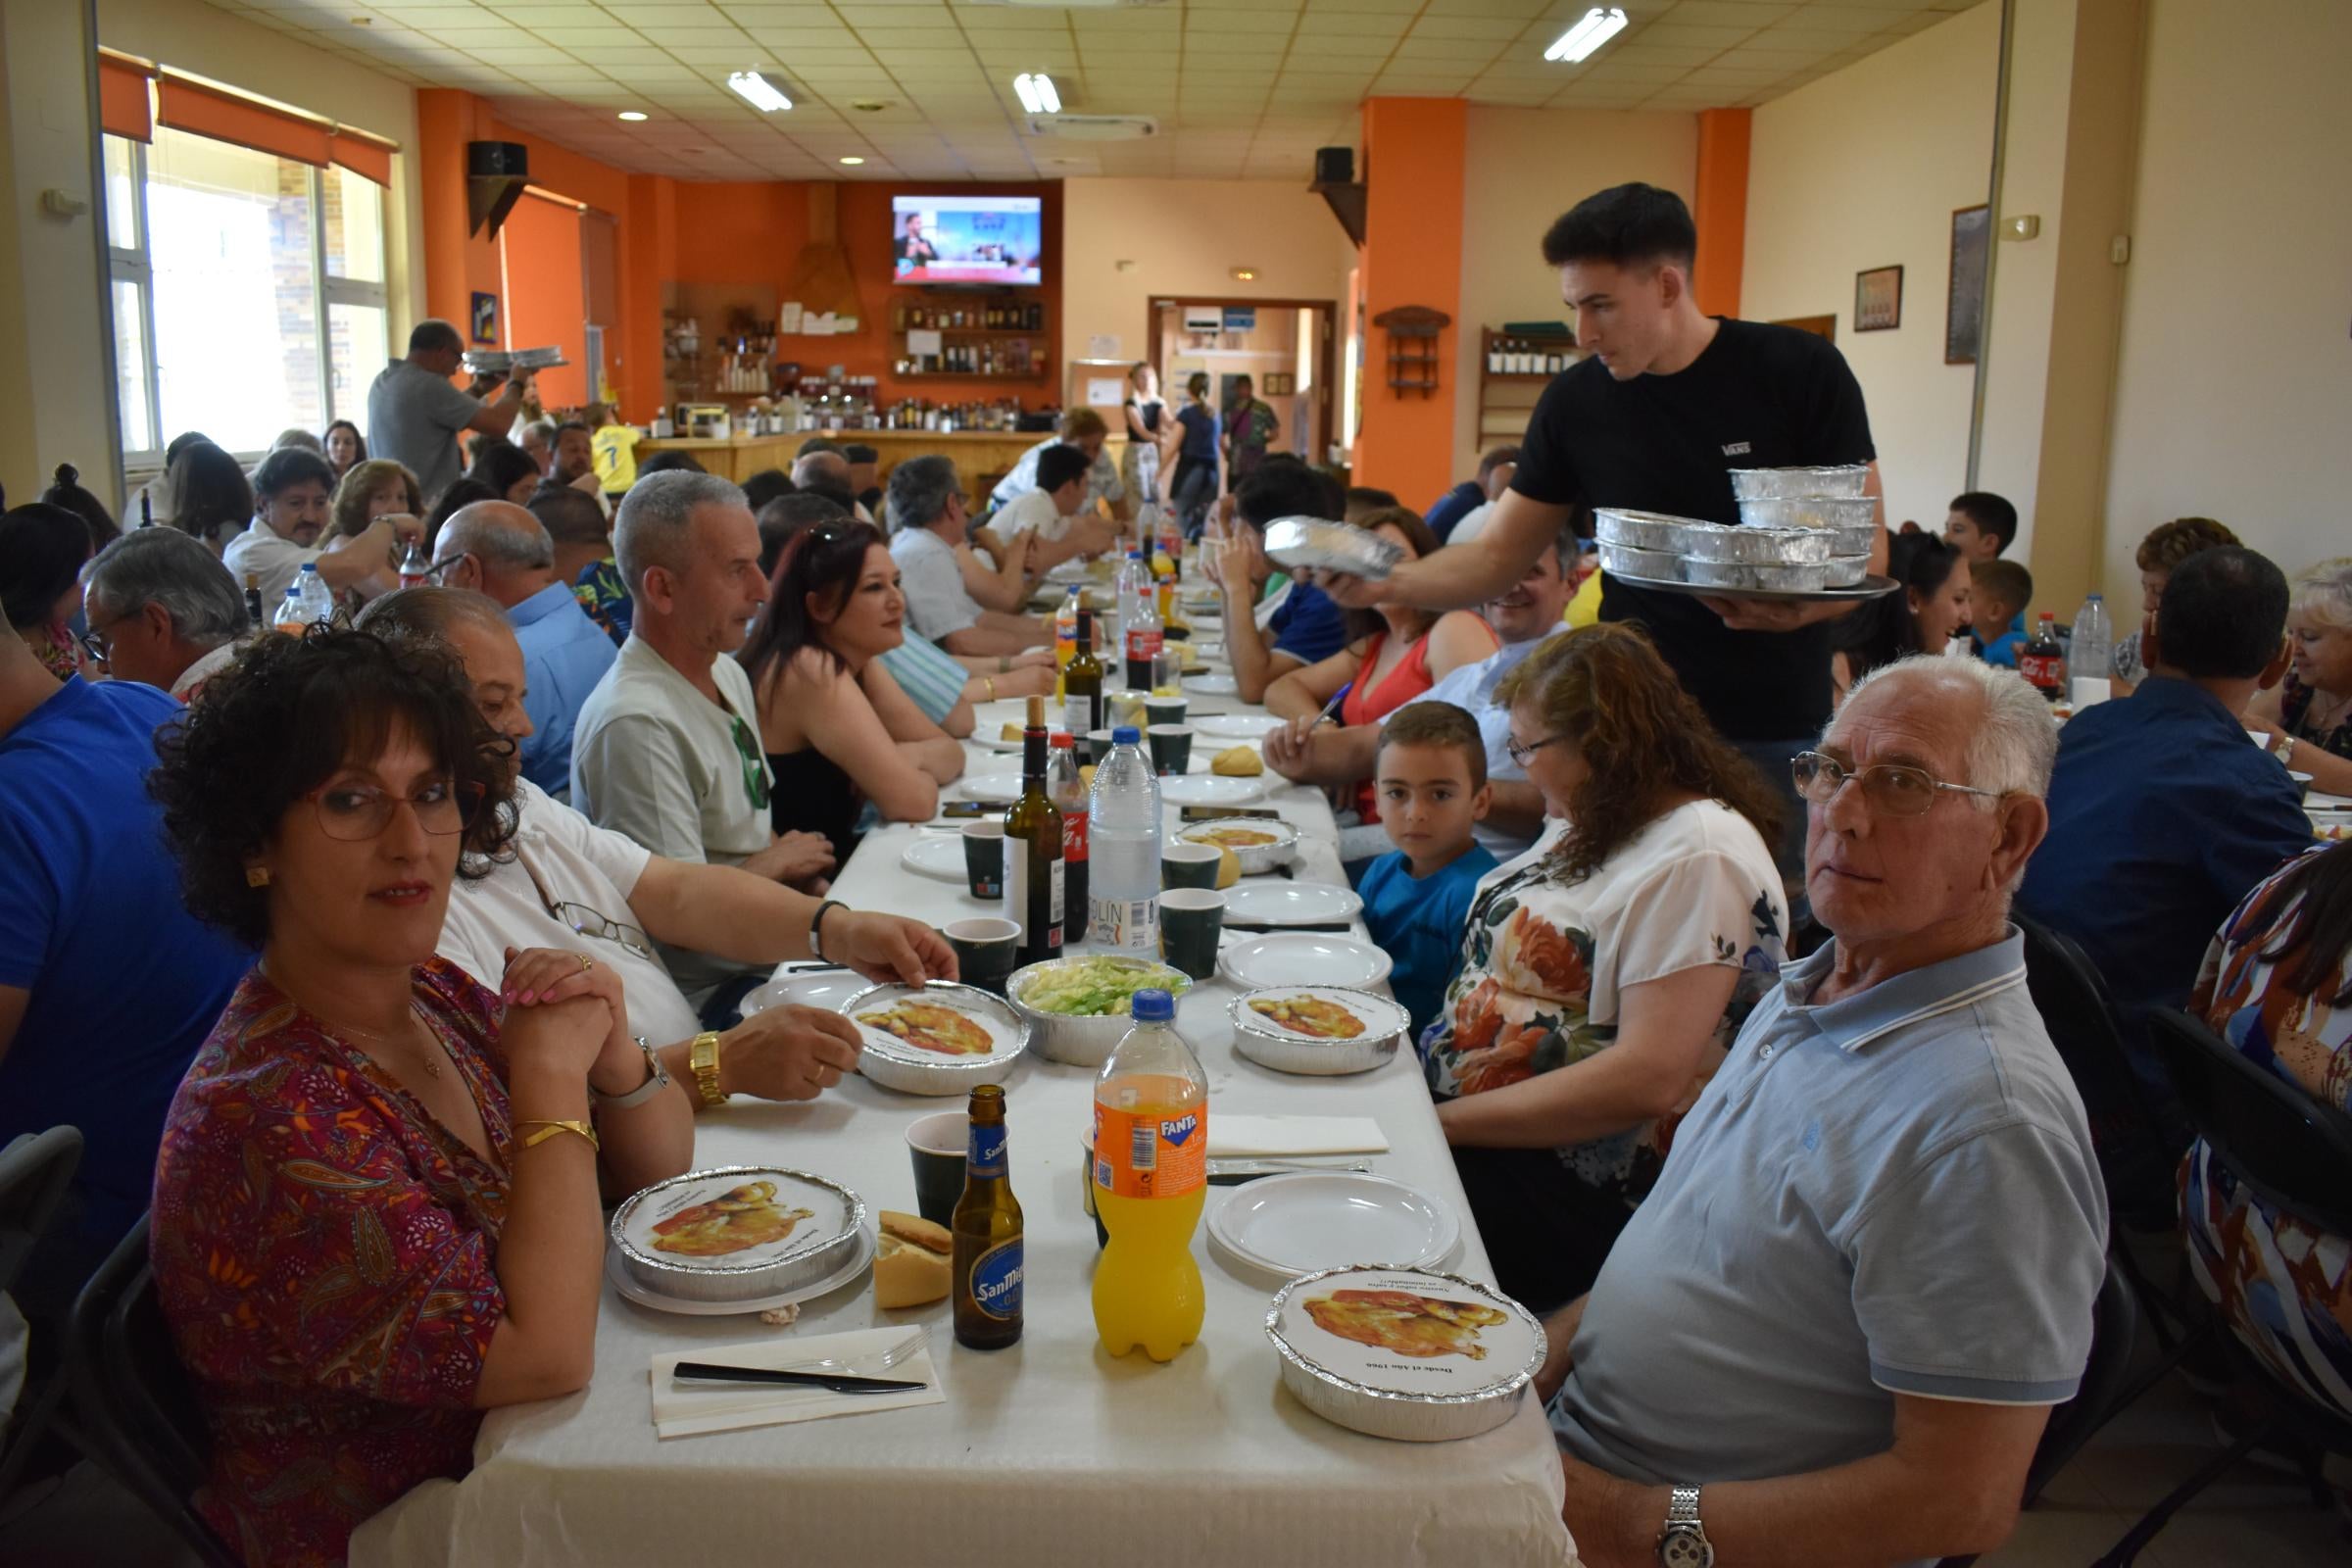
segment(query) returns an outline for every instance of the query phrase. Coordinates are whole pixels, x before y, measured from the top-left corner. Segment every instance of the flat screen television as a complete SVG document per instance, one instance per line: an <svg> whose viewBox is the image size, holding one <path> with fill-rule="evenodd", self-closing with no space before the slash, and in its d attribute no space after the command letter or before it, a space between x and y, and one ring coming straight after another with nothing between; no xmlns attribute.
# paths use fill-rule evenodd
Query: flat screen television
<svg viewBox="0 0 2352 1568"><path fill-rule="evenodd" d="M893 199L893 272L895 282L907 285L1026 286L1042 284L1042 203L1039 197L897 195Z"/></svg>

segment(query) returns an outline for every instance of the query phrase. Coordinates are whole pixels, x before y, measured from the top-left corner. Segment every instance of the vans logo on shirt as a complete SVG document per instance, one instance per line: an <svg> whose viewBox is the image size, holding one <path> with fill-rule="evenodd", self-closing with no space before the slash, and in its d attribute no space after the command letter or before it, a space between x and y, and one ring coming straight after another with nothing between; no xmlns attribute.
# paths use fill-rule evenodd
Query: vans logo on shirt
<svg viewBox="0 0 2352 1568"><path fill-rule="evenodd" d="M1744 441L1723 445L1721 450L1724 456L1729 457L1749 455L1751 451L1751 443Z"/></svg>

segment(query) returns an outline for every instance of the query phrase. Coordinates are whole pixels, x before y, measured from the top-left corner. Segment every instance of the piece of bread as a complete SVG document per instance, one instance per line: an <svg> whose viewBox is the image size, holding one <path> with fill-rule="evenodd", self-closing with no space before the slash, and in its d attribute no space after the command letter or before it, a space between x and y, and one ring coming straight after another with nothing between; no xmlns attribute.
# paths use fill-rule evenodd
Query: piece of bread
<svg viewBox="0 0 2352 1568"><path fill-rule="evenodd" d="M944 1299L951 1292L953 1240L949 1230L919 1216L895 1211L880 1211L877 1253L872 1268L876 1305L882 1308L899 1308L920 1305Z"/></svg>
<svg viewBox="0 0 2352 1568"><path fill-rule="evenodd" d="M1082 788L1091 791L1097 769L1097 764L1083 764L1079 770Z"/></svg>
<svg viewBox="0 0 2352 1568"><path fill-rule="evenodd" d="M1026 730L1023 723L1015 721L1003 724L1001 728L1001 739L1006 741L1022 741Z"/></svg>
<svg viewBox="0 0 2352 1568"><path fill-rule="evenodd" d="M1240 777L1254 777L1263 774L1264 766L1260 754L1256 748L1249 745L1237 745L1219 753L1212 761L1211 770L1215 774Z"/></svg>
<svg viewBox="0 0 2352 1568"><path fill-rule="evenodd" d="M1220 857L1218 873L1215 886L1219 890L1227 889L1236 885L1240 879L1241 873L1238 857L1232 849L1224 846L1218 846Z"/></svg>

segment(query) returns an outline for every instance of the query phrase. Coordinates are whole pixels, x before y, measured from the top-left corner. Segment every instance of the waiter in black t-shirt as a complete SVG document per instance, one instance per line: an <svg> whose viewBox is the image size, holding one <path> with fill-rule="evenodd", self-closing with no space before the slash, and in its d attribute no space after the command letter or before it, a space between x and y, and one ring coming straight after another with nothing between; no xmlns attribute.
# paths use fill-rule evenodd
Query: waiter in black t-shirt
<svg viewBox="0 0 2352 1568"><path fill-rule="evenodd" d="M1549 382L1531 417L1515 477L1479 539L1400 565L1385 582L1337 577L1326 585L1341 603L1402 602L1433 609L1471 605L1506 591L1578 510L1616 506L1737 525L1740 519L1728 473L1735 468L1870 464L1869 495L1882 495L1861 389L1841 356L1829 341L1798 329L1702 316L1689 288L1697 235L1687 206L1671 191L1630 183L1589 197L1556 221L1543 239L1545 262L1557 268L1585 359ZM1833 709L1830 621L1852 611L1852 604L1684 598L1604 580L1601 619L1641 621L1712 722L1793 803L1788 760L1816 740ZM1803 812L1796 809L1781 858L1785 871L1801 863ZM1885 570L1884 529L1870 561L1872 572Z"/></svg>

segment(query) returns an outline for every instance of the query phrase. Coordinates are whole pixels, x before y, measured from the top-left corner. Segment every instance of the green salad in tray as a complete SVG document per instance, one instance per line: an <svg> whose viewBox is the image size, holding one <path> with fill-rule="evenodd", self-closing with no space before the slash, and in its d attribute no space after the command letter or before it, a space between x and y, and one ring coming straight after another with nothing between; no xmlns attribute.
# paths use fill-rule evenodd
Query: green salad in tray
<svg viewBox="0 0 2352 1568"><path fill-rule="evenodd" d="M1190 988L1191 978L1173 967L1139 959L1104 956L1059 959L1042 967L1025 982L1017 999L1032 1010L1063 1016L1126 1015L1135 992L1156 988L1178 995Z"/></svg>

